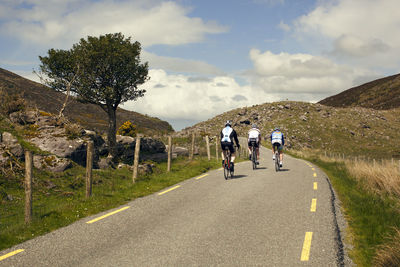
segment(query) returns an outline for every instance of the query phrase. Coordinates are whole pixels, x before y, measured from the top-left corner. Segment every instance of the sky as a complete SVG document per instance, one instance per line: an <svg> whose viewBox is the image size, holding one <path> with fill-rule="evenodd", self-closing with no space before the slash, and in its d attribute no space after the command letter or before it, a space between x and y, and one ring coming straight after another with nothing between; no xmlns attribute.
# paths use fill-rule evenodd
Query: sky
<svg viewBox="0 0 400 267"><path fill-rule="evenodd" d="M121 107L168 121L176 131L235 108L283 100L315 102L350 88L381 77L400 73L400 15L398 0L191 0L160 1L155 0L0 0L0 67L30 79L38 81L32 70L39 70L39 56L46 56L49 49L69 49L83 37L119 32L142 44L141 61L149 63L149 81L139 87L147 90L144 97L124 103Z"/></svg>

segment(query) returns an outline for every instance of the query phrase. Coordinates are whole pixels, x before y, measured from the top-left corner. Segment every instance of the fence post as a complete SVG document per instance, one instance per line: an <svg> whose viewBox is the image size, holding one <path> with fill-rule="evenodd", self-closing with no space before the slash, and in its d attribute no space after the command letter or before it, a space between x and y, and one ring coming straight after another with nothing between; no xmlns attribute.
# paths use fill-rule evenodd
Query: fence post
<svg viewBox="0 0 400 267"><path fill-rule="evenodd" d="M168 159L167 168L167 172L170 172L171 170L171 164L172 148L172 137L170 136L168 136Z"/></svg>
<svg viewBox="0 0 400 267"><path fill-rule="evenodd" d="M215 145L216 149L216 159L218 162L219 157L218 152L218 143L219 139L218 138L218 134L216 137L216 142L215 143L216 147Z"/></svg>
<svg viewBox="0 0 400 267"><path fill-rule="evenodd" d="M86 168L86 198L89 198L92 194L92 177L93 159L93 154L94 146L93 141L89 141L87 144L87 149Z"/></svg>
<svg viewBox="0 0 400 267"><path fill-rule="evenodd" d="M140 147L141 138L139 134L136 138L135 152L134 159L133 171L133 175L132 180L134 184L137 177L139 161L139 157Z"/></svg>
<svg viewBox="0 0 400 267"><path fill-rule="evenodd" d="M210 152L209 141L209 136L207 135L206 137L207 155L209 162L211 158Z"/></svg>
<svg viewBox="0 0 400 267"><path fill-rule="evenodd" d="M195 135L193 131L192 136L191 151L190 150L189 160L192 160L193 159L194 151Z"/></svg>
<svg viewBox="0 0 400 267"><path fill-rule="evenodd" d="M25 223L27 224L31 222L32 218L32 177L33 159L32 152L30 151L25 151Z"/></svg>

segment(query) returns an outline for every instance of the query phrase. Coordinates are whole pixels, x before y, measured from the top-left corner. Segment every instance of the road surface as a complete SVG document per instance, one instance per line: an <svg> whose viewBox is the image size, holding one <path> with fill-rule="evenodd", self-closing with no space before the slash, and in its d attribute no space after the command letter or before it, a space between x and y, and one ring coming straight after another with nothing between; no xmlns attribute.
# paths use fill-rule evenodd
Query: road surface
<svg viewBox="0 0 400 267"><path fill-rule="evenodd" d="M342 266L348 259L344 258L338 225L343 221L334 200L330 185L324 173L306 161L285 157L282 172L275 172L270 150L262 148L259 169L253 171L249 160L235 165L235 178L230 180L224 179L222 170L211 171L206 174L190 179L152 195L138 199L115 209L78 221L71 225L0 252L0 266Z"/></svg>

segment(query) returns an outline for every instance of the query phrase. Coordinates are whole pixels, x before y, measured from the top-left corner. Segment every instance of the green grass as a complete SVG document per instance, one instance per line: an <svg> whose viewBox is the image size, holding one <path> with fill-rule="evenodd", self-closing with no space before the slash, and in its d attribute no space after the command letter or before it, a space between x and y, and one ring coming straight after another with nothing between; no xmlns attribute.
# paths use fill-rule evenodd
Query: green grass
<svg viewBox="0 0 400 267"><path fill-rule="evenodd" d="M0 188L7 188L7 194L12 196L13 200L1 200L0 213L0 250L14 245L72 223L80 219L118 206L140 197L146 196L162 189L220 166L220 162L213 160L209 161L204 158L196 158L191 162L184 159L173 160L171 173L166 173L166 163L157 164L153 174L139 177L133 185L132 180L132 173L126 169L115 170L111 169L105 170L93 170L93 196L89 199L85 199L85 168L76 166L60 174L52 173L34 170L33 199L33 221L27 226L24 222L24 191L22 174L11 177L0 176Z"/></svg>
<svg viewBox="0 0 400 267"><path fill-rule="evenodd" d="M329 177L333 187L337 193L350 229L346 237L346 242L351 242L354 247L350 252L350 256L358 266L372 266L373 259L376 254L379 245L388 242L386 238L394 233L394 227L400 228L400 209L399 200L388 196L380 196L371 192L366 191L360 183L350 176L344 164L339 162L325 162L315 158L311 159L307 158L312 162L319 166Z"/></svg>

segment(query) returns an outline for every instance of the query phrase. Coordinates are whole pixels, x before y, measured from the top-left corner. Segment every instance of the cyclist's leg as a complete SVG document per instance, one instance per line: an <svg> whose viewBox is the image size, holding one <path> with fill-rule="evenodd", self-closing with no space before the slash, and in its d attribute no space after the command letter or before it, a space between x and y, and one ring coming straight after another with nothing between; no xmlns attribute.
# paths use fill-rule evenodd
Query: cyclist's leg
<svg viewBox="0 0 400 267"><path fill-rule="evenodd" d="M283 145L280 145L279 148L280 162L281 167L283 163Z"/></svg>
<svg viewBox="0 0 400 267"><path fill-rule="evenodd" d="M275 159L275 144L272 144L272 157L274 161Z"/></svg>
<svg viewBox="0 0 400 267"><path fill-rule="evenodd" d="M229 148L231 153L231 162L233 163L235 159L235 150L233 146L233 144L231 144Z"/></svg>

